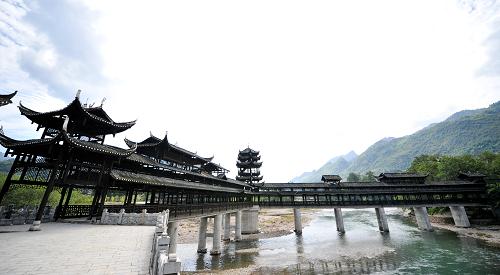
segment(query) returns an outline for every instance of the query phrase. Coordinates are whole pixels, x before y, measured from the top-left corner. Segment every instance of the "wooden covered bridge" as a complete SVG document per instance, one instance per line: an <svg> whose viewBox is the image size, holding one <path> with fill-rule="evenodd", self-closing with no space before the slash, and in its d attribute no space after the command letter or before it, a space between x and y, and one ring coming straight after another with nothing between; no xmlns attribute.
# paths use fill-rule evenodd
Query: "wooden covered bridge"
<svg viewBox="0 0 500 275"><path fill-rule="evenodd" d="M375 208L381 231L388 231L383 207L414 207L420 228L431 229L426 210L428 206L450 206L458 226L469 226L463 206L488 206L485 181L479 176L463 174L461 179L451 182L425 182L425 176L419 175L388 173L382 174L376 183L341 182L336 176L326 176L323 183L294 184L290 183L258 183L262 178L258 169L262 163L253 150L240 152L237 165L241 173L236 180L227 178L227 169L214 162L212 157L207 158L170 143L166 135L162 138L151 135L138 142L124 139L128 148L121 148L105 144L105 137L125 131L135 125L135 121L125 122L114 122L101 106L93 107L81 103L78 92L74 100L62 109L48 112L39 112L20 104L19 111L42 131L39 139L15 140L0 130L0 144L7 149L4 155L14 157L14 162L0 193L0 204L7 191L14 186L45 187L45 192L41 200L32 230L39 230L43 212L51 192L59 188L61 195L54 218L87 217L91 219L99 219L104 208L111 212L119 212L122 208L127 212L160 212L169 208L171 222L188 217L201 217L200 236L206 229L207 217L216 216L215 223L220 225L223 213L236 213L237 231L246 226L248 234L257 228L256 207L289 207L295 209L296 233L301 231L299 208L311 207L320 208L335 208L338 230L343 231L341 208ZM92 205L70 205L71 193L76 189L89 190L93 197ZM124 205L106 204L106 196L113 192L125 193ZM145 202L138 203L138 195L145 196ZM13 95L6 97L2 104L8 104ZM199 252L205 251L201 236Z"/></svg>

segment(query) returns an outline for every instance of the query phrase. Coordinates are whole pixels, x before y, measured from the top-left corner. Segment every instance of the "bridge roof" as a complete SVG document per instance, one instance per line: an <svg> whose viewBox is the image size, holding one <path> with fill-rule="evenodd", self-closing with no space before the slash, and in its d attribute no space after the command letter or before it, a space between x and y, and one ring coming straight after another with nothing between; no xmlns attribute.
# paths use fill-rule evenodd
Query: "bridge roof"
<svg viewBox="0 0 500 275"><path fill-rule="evenodd" d="M131 183L149 185L153 185L171 187L175 188L190 189L219 192L238 193L244 192L242 189L226 187L211 185L195 182L188 182L183 180L179 180L175 179L144 174L114 169L111 172L111 176L114 180Z"/></svg>
<svg viewBox="0 0 500 275"><path fill-rule="evenodd" d="M356 187L395 187L395 184L386 183L382 182L341 182L335 185L331 185L326 183L264 183L260 188L317 188L338 189L344 187L349 187L347 188ZM477 184L467 181L455 180L457 181L451 181L429 182L424 185L441 185L460 184L460 185ZM418 185L417 184L407 183L397 184L397 187L412 186ZM423 184L418 184L420 186Z"/></svg>
<svg viewBox="0 0 500 275"><path fill-rule="evenodd" d="M39 112L26 107L20 103L19 108L21 114L25 116L33 122L39 125L39 128L61 129L64 122L63 116L69 116L68 131L69 133L92 137L101 135L114 134L122 132L130 128L135 125L136 121L124 122L116 122L111 119L101 106L97 107L85 107L80 101L78 93L74 100L65 107L55 111L43 112Z"/></svg>

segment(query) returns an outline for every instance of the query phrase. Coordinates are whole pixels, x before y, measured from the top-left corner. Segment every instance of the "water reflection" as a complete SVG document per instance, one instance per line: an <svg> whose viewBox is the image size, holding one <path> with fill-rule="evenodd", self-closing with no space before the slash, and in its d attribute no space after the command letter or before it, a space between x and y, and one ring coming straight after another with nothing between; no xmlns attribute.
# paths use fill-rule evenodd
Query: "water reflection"
<svg viewBox="0 0 500 275"><path fill-rule="evenodd" d="M375 213L371 210L350 210L344 211L345 234L337 234L333 210L324 210L304 229L301 236L297 236L293 233L285 236L268 239L225 243L221 256L195 253L197 244L178 245L178 253L182 260L184 271L230 269L252 265L261 266L254 274L331 274L410 273L426 273L495 274L500 266L500 249L486 246L482 242L469 238L459 237L453 232L438 230L431 232L421 231L411 222L400 216L393 210L387 209L390 232L384 233L379 232ZM211 245L211 238L207 244Z"/></svg>

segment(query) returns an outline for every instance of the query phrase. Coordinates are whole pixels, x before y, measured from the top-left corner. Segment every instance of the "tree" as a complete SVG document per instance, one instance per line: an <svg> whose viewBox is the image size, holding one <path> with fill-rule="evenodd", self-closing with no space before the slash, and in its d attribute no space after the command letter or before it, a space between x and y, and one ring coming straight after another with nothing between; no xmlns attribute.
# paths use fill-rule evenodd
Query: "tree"
<svg viewBox="0 0 500 275"><path fill-rule="evenodd" d="M371 171L369 171L365 173L361 179L361 181L366 182L370 182L375 180L375 176L373 172Z"/></svg>
<svg viewBox="0 0 500 275"><path fill-rule="evenodd" d="M352 172L348 174L347 181L350 182L359 182L361 178L359 174Z"/></svg>

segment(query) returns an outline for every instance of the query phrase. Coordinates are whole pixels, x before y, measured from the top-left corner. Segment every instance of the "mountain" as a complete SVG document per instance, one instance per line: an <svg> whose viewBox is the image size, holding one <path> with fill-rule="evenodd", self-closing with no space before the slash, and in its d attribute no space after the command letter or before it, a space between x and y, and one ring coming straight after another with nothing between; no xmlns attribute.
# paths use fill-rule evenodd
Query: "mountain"
<svg viewBox="0 0 500 275"><path fill-rule="evenodd" d="M348 163L346 169L340 169L346 165L342 163L334 167L330 162L316 171L310 172L305 179L316 179L318 175L313 173L339 174L345 178L350 172L363 173L370 171L377 173L388 171L402 171L407 169L415 157L424 154L458 155L467 154L478 154L485 151L500 152L500 100L486 108L474 110L466 110L455 113L444 121L432 124L410 135L397 138L390 137L382 139L372 145L364 152ZM305 180L300 176L298 180Z"/></svg>
<svg viewBox="0 0 500 275"><path fill-rule="evenodd" d="M340 171L344 171L349 165L352 161L356 159L358 155L354 151L350 151L350 152L344 155L335 157L330 160L317 170L312 171L310 172L306 172L299 176L291 180L291 182L299 183L308 182L320 182L322 175L327 174L333 174L340 173Z"/></svg>

